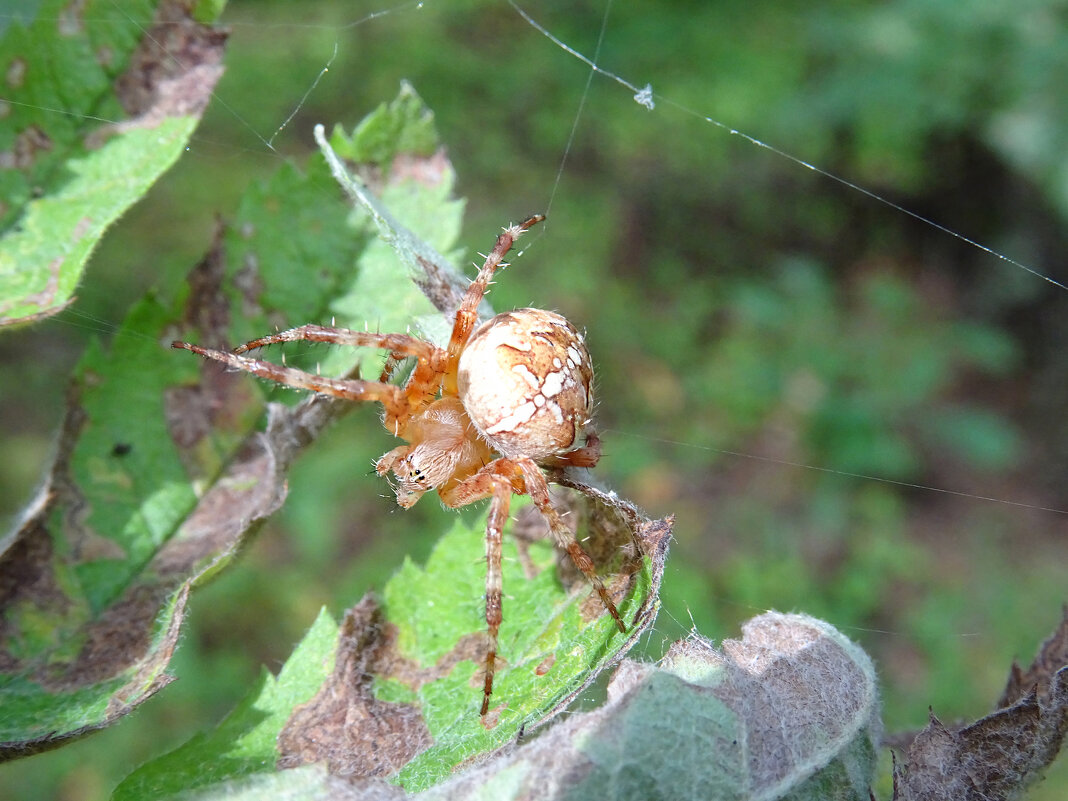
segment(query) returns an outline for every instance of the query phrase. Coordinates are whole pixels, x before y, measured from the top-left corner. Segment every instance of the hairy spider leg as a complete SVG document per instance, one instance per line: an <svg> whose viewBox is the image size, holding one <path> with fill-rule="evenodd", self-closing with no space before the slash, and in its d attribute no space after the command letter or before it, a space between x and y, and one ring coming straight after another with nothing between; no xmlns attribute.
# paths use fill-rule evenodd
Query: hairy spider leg
<svg viewBox="0 0 1068 801"><path fill-rule="evenodd" d="M383 426L392 434L399 435L415 411L433 400L438 391L446 357L445 350L410 335L389 333L383 334L308 324L250 341L235 348L232 354L246 361L237 362L214 355L227 352L202 349L183 343L173 343L172 347L181 347L278 382L352 400L382 400L385 411ZM382 398L396 398L401 389L383 381L373 382L356 379L325 379L291 368L279 367L271 363L239 356L249 351L269 345L291 341L310 341L356 347L374 347L390 351L387 365L405 357L416 357L416 365L403 390L403 401L387 401ZM373 386L392 386L394 391L353 396L334 391L343 384L351 390L354 383L363 386L366 394ZM277 375L297 376L299 382L288 380ZM306 383L314 378L323 388ZM272 368L284 372L268 374Z"/></svg>
<svg viewBox="0 0 1068 801"><path fill-rule="evenodd" d="M487 628L487 647L485 656L483 698L480 715L487 715L492 692L497 658L499 629L503 618L502 541L503 529L508 519L512 491L523 492L522 480L510 460L498 459L488 464L479 472L453 487L439 490L439 495L446 506L458 508L490 496L491 500L487 518L486 539L486 563L485 616Z"/></svg>
<svg viewBox="0 0 1068 801"><path fill-rule="evenodd" d="M526 489L539 511L549 524L550 531L558 547L566 551L575 565L586 577L598 594L605 608L613 618L620 632L625 633L626 627L596 570L593 561L576 539L551 501L547 482L540 468L532 459L525 457L512 460L524 477Z"/></svg>
<svg viewBox="0 0 1068 801"><path fill-rule="evenodd" d="M238 354L269 345L289 341L309 341L355 347L372 347L390 351L379 382L385 383L390 378L398 363L406 357L415 357L416 365L405 386L408 403L407 414L397 419L383 419L384 427L396 436L402 430L408 416L434 399L438 392L446 361L446 352L429 342L406 334L361 332L342 328L308 324L250 341L234 349Z"/></svg>
<svg viewBox="0 0 1068 801"><path fill-rule="evenodd" d="M380 402L385 410L388 431L393 429L389 421L406 420L410 415L409 403L403 389L395 385L357 379L340 379L315 375L293 368L278 365L271 362L255 359L230 352L204 348L187 342L172 342L172 348L184 349L226 365L278 383L352 401Z"/></svg>
<svg viewBox="0 0 1068 801"><path fill-rule="evenodd" d="M486 542L486 557L487 569L486 576L485 615L489 640L485 663L483 698L480 712L483 716L487 714L494 678L499 628L503 619L502 598L503 590L502 567L502 538L503 528L508 518L512 488L511 483L503 477L493 476L493 494L487 519Z"/></svg>
<svg viewBox="0 0 1068 801"><path fill-rule="evenodd" d="M562 454L541 460L542 466L561 468L571 466L589 468L596 466L602 454L601 441L598 435L590 429L589 423L585 430L585 445Z"/></svg>
<svg viewBox="0 0 1068 801"><path fill-rule="evenodd" d="M476 278L468 288L456 314L453 330L447 350L448 360L444 378L444 393L454 395L458 393L457 375L460 356L472 332L478 323L478 307L487 291L493 276L517 238L529 228L545 219L545 215L537 214L519 224L506 227L498 237Z"/></svg>
<svg viewBox="0 0 1068 801"><path fill-rule="evenodd" d="M592 585L621 632L625 633L626 628L602 581L597 575L593 561L576 539L551 501L546 480L537 464L529 458L513 459L502 457L488 464L476 474L452 487L439 490L439 497L447 507L457 508L491 496L491 504L487 520L486 543L486 617L488 640L484 672L483 701L480 714L487 715L494 679L498 646L498 634L503 614L502 603L501 542L503 528L508 517L511 493L529 494L548 525L556 545L567 552L572 561Z"/></svg>
<svg viewBox="0 0 1068 801"><path fill-rule="evenodd" d="M378 333L312 324L307 324L253 340L234 348L233 352L239 354L272 344L295 341L310 341L354 347L373 347L410 356L432 358L440 349L430 343L407 334L389 333Z"/></svg>

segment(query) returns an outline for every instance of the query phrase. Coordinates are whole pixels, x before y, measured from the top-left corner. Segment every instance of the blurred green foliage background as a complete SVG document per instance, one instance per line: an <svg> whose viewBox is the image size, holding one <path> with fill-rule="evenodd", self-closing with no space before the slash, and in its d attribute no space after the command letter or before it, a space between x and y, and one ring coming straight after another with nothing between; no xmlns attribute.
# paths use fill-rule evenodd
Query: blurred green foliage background
<svg viewBox="0 0 1068 801"><path fill-rule="evenodd" d="M465 238L470 254L489 248L499 227L534 211L549 211L549 222L525 241L526 255L493 287L493 305L554 307L586 329L598 369L599 419L607 450L598 475L656 516L678 515L660 622L645 645L650 658L693 626L714 639L737 636L739 622L768 607L823 616L867 648L881 671L888 731L924 726L930 706L946 722L989 712L1015 656L1026 662L1056 623L1067 589L1068 529L1067 510L1068 291L707 121L708 115L1066 283L1068 4L1062 0L919 0L747 3L613 3L548 1L523 7L566 43L638 86L650 82L659 104L649 112L619 84L590 70L528 25L507 2L230 1L224 19L232 28L227 73L186 158L108 235L73 308L52 321L2 337L0 514L12 519L42 474L63 408L64 380L90 337L107 337L131 303L149 288L173 294L208 245L215 215L228 216L246 186L310 150L314 122L353 124L408 79L433 110L469 203ZM119 726L62 750L0 767L0 798L95 800L142 760L173 747L230 710L261 666L276 670L323 603L339 611L385 579L407 553L420 560L451 517L429 500L402 514L371 470L371 460L393 446L371 409L349 415L297 465L286 507L256 539L239 565L193 596L190 625L172 667L179 681ZM1068 772L1062 765L1031 797L1063 799Z"/></svg>

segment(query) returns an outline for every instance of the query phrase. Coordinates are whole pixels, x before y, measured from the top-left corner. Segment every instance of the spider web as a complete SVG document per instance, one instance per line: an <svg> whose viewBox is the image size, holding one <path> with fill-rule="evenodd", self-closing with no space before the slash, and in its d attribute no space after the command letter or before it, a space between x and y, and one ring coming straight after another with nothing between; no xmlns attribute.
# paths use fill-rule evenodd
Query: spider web
<svg viewBox="0 0 1068 801"><path fill-rule="evenodd" d="M732 636L734 621L781 602L826 616L881 655L887 684L934 676L911 700L916 724L941 689L927 660L942 647L992 664L994 693L1012 655L1035 646L1055 618L1054 598L1033 587L979 602L980 614L967 613L967 591L939 595L933 584L975 586L996 573L1005 586L1024 583L1031 561L992 566L1004 553L1033 551L1064 563L1063 428L1022 430L1020 464L987 471L964 468L932 447L922 468L900 477L804 458L801 416L815 403L811 376L796 376L795 404L727 439L716 430L716 410L678 399L708 385L689 376L704 355L669 330L702 327L711 342L730 327L733 307L701 302L701 293L745 291L740 272L779 295L802 289L779 281L790 265L832 260L835 298L848 307L868 275L899 277L925 304L917 328L942 323L933 312L1011 323L1021 337L1023 365L1044 360L1061 344L1066 303L1063 264L1052 257L1068 204L1041 175L1041 111L1056 94L1035 93L968 109L985 152L954 155L975 162L965 191L987 179L1044 220L997 225L988 218L1011 213L1011 203L980 213L938 180L922 147L940 136L920 123L943 112L923 103L915 118L882 119L872 111L854 130L836 98L814 95L815 112L804 114L809 89L782 90L808 47L827 60L834 51L826 39L847 29L870 36L871 61L890 70L918 33L906 25L923 17L903 3L900 19L835 17L796 28L794 18L734 5L682 16L597 2L557 11L508 2L459 8L432 2L303 4L232 3L224 19L233 26L230 73L187 157L157 196L132 213L98 254L93 270L122 272L135 260L119 255L124 232L151 221L176 193L217 171L236 180L212 183L185 226L170 218L154 244L176 263L195 263L213 210L228 208L246 177L267 173L285 156L308 151L312 122L354 121L409 78L434 110L469 203L467 251L483 250L497 228L534 210L549 210L548 224L524 244L527 254L494 287L493 304L556 307L588 329L601 375L600 413L608 448L600 474L656 514L679 511L681 533L675 556L699 562L722 581L721 561L755 573L768 564L799 591L767 600L758 581L698 584L702 570L678 569L678 599L666 607L659 638L670 641L693 624L711 636ZM808 596L821 579L790 574L802 555L825 567L849 548L894 550L857 540L841 547L811 528L786 526L777 539L757 508L810 502L831 531L861 507L884 533L897 524L902 550L921 549L920 564L932 574L905 603L891 587L864 623L835 620L835 607L851 590ZM151 281L125 281L117 292L94 297L91 284L59 321L3 343L5 362L56 347L75 355L82 347L66 344L82 330L106 332ZM1063 373L1028 373L1021 366L1005 377L962 375L941 394L1019 410L1006 395L1043 392L1064 399ZM58 378L42 374L35 390L47 399L38 413L25 410L25 395L3 403L44 435L59 417ZM823 217L839 213L860 224L836 254L817 240ZM598 302L642 298L644 305L601 318ZM903 141L906 166L881 162L880 144ZM282 91L264 66L291 52ZM696 36L711 19L744 42ZM932 409L917 404L897 426L915 428ZM930 96L962 103L949 66L946 86ZM1056 44L1038 36L1029 54L1036 61ZM1043 7L1005 25L1036 26ZM917 619L944 617L942 629L922 629ZM918 100L921 73L900 89ZM23 482L31 481L41 455L28 457ZM779 227L793 237L750 242ZM435 31L448 31L450 47L432 47ZM641 338L614 335L623 325L645 332ZM1000 641L1007 626L1022 629L1011 643ZM731 514L722 507L740 496L747 503ZM467 58L493 68L464 71ZM765 52L752 49L762 32L769 40ZM665 424L689 416L690 427ZM794 60L768 56L777 47ZM679 153L691 169L679 172Z"/></svg>

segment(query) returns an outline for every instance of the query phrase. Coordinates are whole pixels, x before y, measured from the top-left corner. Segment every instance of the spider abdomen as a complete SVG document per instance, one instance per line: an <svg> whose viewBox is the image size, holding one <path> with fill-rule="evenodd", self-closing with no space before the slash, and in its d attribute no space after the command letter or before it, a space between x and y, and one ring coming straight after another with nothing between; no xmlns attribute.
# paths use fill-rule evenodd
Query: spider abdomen
<svg viewBox="0 0 1068 801"><path fill-rule="evenodd" d="M561 454L575 447L592 414L593 398L593 371L590 357L581 334L562 315L542 310L526 308L499 314L483 324L471 335L459 359L458 372L459 395L473 424L496 451L509 458L529 457L536 461Z"/></svg>

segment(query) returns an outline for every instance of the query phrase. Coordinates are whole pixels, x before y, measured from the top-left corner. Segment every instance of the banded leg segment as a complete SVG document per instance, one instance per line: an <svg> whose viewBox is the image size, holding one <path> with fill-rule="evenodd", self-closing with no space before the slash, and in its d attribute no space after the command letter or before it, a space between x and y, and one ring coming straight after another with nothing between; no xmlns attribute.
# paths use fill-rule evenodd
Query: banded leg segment
<svg viewBox="0 0 1068 801"><path fill-rule="evenodd" d="M600 438L591 431L586 431L585 445L562 454L542 460L543 467L565 467L569 466L591 468L595 466L599 461L602 451Z"/></svg>
<svg viewBox="0 0 1068 801"><path fill-rule="evenodd" d="M495 673L499 630L503 618L502 599L503 588L502 571L502 541L503 529L508 517L512 488L509 481L499 476L493 476L493 493L487 522L486 541L486 572L485 613L488 640L485 661L483 696L480 715L485 716L488 711Z"/></svg>
<svg viewBox="0 0 1068 801"><path fill-rule="evenodd" d="M428 342L406 334L362 332L348 329L308 324L253 340L235 348L234 353L240 354L272 344L296 341L308 341L355 347L373 347L399 354L421 358L431 361L436 357L442 358L441 349Z"/></svg>
<svg viewBox="0 0 1068 801"><path fill-rule="evenodd" d="M457 371L460 355L478 321L478 308L491 283L493 276L517 238L532 226L544 220L546 216L538 214L532 216L518 225L509 226L500 234L485 261L476 278L469 287L456 314L453 331L447 350L447 366L445 371L444 388L446 394L457 394Z"/></svg>
<svg viewBox="0 0 1068 801"><path fill-rule="evenodd" d="M487 714L492 693L497 657L499 628L503 618L502 597L502 541L503 529L508 519L511 493L522 492L521 478L516 472L515 464L506 459L497 459L487 465L476 474L450 488L438 491L442 501L447 506L455 508L489 497L491 501L487 520L486 541L486 574L485 613L487 629L487 650L485 655L483 698L480 715Z"/></svg>
<svg viewBox="0 0 1068 801"><path fill-rule="evenodd" d="M437 395L447 360L446 351L426 341L406 334L362 332L349 329L308 324L250 341L234 349L234 353L240 354L273 344L296 341L308 341L355 347L370 347L389 351L389 356L379 382L386 383L399 362L408 357L416 358L416 365L405 386L405 394L408 400L409 413L432 400ZM406 417L384 423L387 430L397 436L405 421Z"/></svg>
<svg viewBox="0 0 1068 801"><path fill-rule="evenodd" d="M358 379L342 379L319 376L295 369L225 351L214 350L183 342L172 342L172 348L187 350L231 367L278 383L352 401L369 401L382 403L386 411L386 420L397 422L407 419L410 414L408 401L402 388L394 385Z"/></svg>
<svg viewBox="0 0 1068 801"><path fill-rule="evenodd" d="M609 596L603 582L597 574L593 561L576 539L551 501L548 486L539 466L530 458L514 459L515 465L522 473L527 491L540 512L547 522L551 533L557 546L566 551L576 566L587 578L598 594L605 608L614 619L621 633L626 633L626 628L614 603Z"/></svg>

